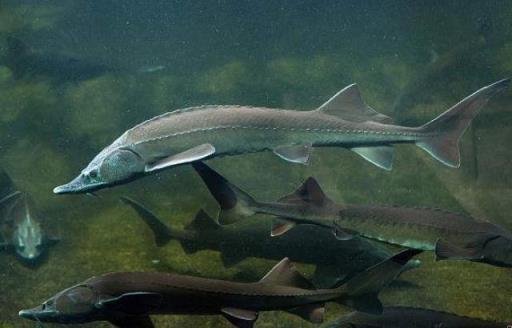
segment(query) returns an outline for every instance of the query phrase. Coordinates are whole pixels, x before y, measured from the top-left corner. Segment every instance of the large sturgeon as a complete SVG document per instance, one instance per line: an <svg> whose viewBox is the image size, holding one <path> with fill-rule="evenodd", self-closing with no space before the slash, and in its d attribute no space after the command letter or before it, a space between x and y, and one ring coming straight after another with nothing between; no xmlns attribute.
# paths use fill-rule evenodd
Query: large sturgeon
<svg viewBox="0 0 512 328"><path fill-rule="evenodd" d="M315 323L323 322L325 302L338 302L359 310L374 313L382 313L382 305L378 298L378 293L391 282L402 271L403 267L410 259L421 251L406 250L391 257L366 270L340 286L330 289L316 289L296 270L291 262L286 258L279 263L258 282L242 283L165 273L151 272L118 272L91 278L77 285L64 290L37 307L19 312L20 317L42 322L68 323L68 324L98 321L109 321L117 327L126 328L132 327L145 328L154 327L149 316L156 314L179 314L202 315L221 314L235 326L241 328L252 328L260 311L284 310Z"/></svg>
<svg viewBox="0 0 512 328"><path fill-rule="evenodd" d="M512 267L512 233L495 224L476 220L468 216L434 208L391 206L337 204L327 197L313 177L309 178L294 192L274 202L263 202L256 200L248 194L228 181L218 173L200 161L192 164L201 177L221 208L218 219L220 224L230 224L257 213L271 215L276 217L272 226L271 234L275 236L283 234L299 224L313 224L331 230L340 240L351 240L355 235L391 244L415 249L435 251L438 259L459 259L485 263L497 266Z"/></svg>
<svg viewBox="0 0 512 328"><path fill-rule="evenodd" d="M457 167L461 164L458 146L460 137L480 110L492 96L509 85L510 79L505 79L482 88L466 98L427 124L417 127L408 127L393 125L390 118L375 111L362 100L358 87L354 84L343 89L317 109L309 111L283 110L241 106L206 106L183 109L164 114L144 122L128 130L110 145L101 151L77 177L68 183L53 189L56 194L87 192L123 183L166 168L215 156L238 154L271 150L285 160L297 163L307 163L313 146L341 146L352 150L377 166L389 170L392 166L393 150L392 143L414 143L448 166Z"/></svg>
<svg viewBox="0 0 512 328"><path fill-rule="evenodd" d="M355 238L345 241L339 241L328 231L314 225L304 225L293 230L280 238L273 238L268 234L269 220L248 220L238 224L222 226L218 224L204 211L200 210L193 221L183 230L174 229L166 225L154 214L140 203L127 197L122 197L123 202L132 207L153 232L155 243L159 248L172 240L177 240L188 255L205 249L221 251L221 258L224 266L229 267L238 263L249 257L256 257L277 260L288 257L291 261L312 264L316 266L312 281L316 287L329 288L352 277L391 256L390 252L379 244L371 242L363 238ZM420 266L419 260L412 260L403 268L408 270Z"/></svg>

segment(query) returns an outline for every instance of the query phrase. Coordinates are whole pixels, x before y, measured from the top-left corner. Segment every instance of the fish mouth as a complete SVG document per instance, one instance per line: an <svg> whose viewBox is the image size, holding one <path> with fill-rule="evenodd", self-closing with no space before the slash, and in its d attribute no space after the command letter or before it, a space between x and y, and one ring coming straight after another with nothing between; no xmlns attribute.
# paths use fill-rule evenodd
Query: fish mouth
<svg viewBox="0 0 512 328"><path fill-rule="evenodd" d="M58 194L74 194L90 192L96 190L104 188L107 184L100 182L85 184L81 181L81 177L79 176L68 183L60 186L58 186L53 189L53 193Z"/></svg>
<svg viewBox="0 0 512 328"><path fill-rule="evenodd" d="M49 309L42 310L42 306L37 307L32 309L28 309L20 310L18 314L21 318L37 321L50 321L56 317L57 313L57 311Z"/></svg>

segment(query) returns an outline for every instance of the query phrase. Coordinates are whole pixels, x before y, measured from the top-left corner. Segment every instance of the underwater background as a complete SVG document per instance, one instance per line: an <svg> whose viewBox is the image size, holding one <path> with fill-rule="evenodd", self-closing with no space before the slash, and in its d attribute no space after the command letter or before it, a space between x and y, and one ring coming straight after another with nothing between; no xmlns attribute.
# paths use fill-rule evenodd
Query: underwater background
<svg viewBox="0 0 512 328"><path fill-rule="evenodd" d="M66 56L105 68L85 79L71 79L64 64L59 74L30 74L45 62L26 61L27 74L19 74L6 60L0 61L0 166L7 171L18 188L31 195L43 227L61 241L50 248L45 259L35 266L23 264L12 252L0 252L0 327L33 327L37 324L17 318L19 309L35 306L59 291L95 275L113 271L163 271L241 281L257 281L277 262L249 257L226 269L218 251L202 250L188 255L176 241L158 249L148 228L118 197L125 195L141 201L172 227L181 228L191 221L201 207L214 215L218 207L189 164L98 193L99 198L85 195L56 196L51 189L70 180L95 155L127 129L144 120L173 109L205 104L233 104L305 110L316 108L346 85L357 82L368 105L394 118L397 124L412 126L421 125L482 86L512 75L512 4L508 1L205 1L0 1L0 58L9 58L7 39L21 39L34 53L49 59ZM508 89L488 103L463 136L461 169L447 168L415 146L397 146L392 172L381 170L343 148L316 148L309 166L292 165L269 152L211 159L207 163L258 198L272 201L294 190L307 176L314 176L330 197L338 203L379 204L438 207L464 213L512 229L510 210L512 206L512 92ZM423 266L403 274L401 279L412 283L387 288L380 294L384 304L422 307L503 322L512 322L512 274L510 269L470 262L436 261L431 251L418 256ZM222 316L154 316L156 327L230 327ZM300 318L278 311L262 313L255 327L314 327ZM327 321L351 310L332 303L327 305ZM314 267L299 264L299 270L310 274ZM76 326L109 327L105 322Z"/></svg>

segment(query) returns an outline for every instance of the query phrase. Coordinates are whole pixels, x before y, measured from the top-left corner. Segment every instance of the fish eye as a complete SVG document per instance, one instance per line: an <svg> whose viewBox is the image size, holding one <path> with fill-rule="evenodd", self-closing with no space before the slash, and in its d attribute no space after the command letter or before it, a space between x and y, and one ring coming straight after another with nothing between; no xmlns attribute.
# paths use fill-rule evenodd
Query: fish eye
<svg viewBox="0 0 512 328"><path fill-rule="evenodd" d="M89 176L92 178L96 178L98 174L97 170L93 170L89 172Z"/></svg>

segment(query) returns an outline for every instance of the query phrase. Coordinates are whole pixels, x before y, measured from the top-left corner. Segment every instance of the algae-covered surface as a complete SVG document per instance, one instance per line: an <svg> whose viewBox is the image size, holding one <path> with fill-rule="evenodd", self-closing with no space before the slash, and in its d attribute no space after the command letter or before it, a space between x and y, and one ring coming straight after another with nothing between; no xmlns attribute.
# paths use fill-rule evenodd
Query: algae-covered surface
<svg viewBox="0 0 512 328"><path fill-rule="evenodd" d="M59 291L94 275L115 271L165 271L216 278L258 280L276 263L269 260L250 258L226 269L218 252L205 250L188 255L176 241L156 248L150 230L118 198L125 194L145 203L171 227L183 228L201 207L215 215L216 204L190 166L179 167L98 193L99 198L85 195L54 196L52 188L66 182L79 172L95 154L134 124L173 109L204 104L237 104L306 110L316 108L344 86L357 81L368 104L402 124L413 126L423 124L468 94L493 81L512 75L512 5L507 1L247 1L70 1L0 1L0 166L6 170L19 188L32 196L45 229L61 241L49 249L48 256L36 266L25 266L10 251L0 253L0 327L34 327L35 323L17 318L19 309L35 306ZM315 149L309 166L289 164L269 152L211 159L207 163L258 198L271 201L294 190L307 176L314 176L332 199L340 203L379 204L438 207L465 213L512 229L509 212L512 205L512 90L507 90L490 101L462 139L462 168L447 168L413 145L397 145L392 172L383 171L342 148ZM481 318L512 323L512 269L468 262L436 261L432 252L421 253L422 266L401 276L412 284L389 287L381 293L382 303L435 309ZM222 316L179 316L154 317L156 327L230 327ZM262 313L255 327L313 327L310 323L285 312ZM36 60L26 60L21 53L11 57L7 39L21 39ZM79 79L72 76L77 63L85 65L107 68ZM329 320L351 309L328 303L326 315ZM299 269L311 274L313 267L299 263ZM104 323L90 323L83 327L109 327ZM20 75L20 66L32 68Z"/></svg>

